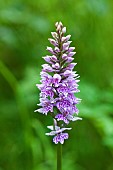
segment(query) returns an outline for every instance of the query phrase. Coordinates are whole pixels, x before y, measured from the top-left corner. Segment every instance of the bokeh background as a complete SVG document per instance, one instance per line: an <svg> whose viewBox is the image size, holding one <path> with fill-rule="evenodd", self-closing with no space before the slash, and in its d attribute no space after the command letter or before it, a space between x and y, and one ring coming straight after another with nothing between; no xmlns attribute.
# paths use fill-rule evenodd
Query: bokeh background
<svg viewBox="0 0 113 170"><path fill-rule="evenodd" d="M72 35L72 45L76 47L75 62L79 63L75 68L81 77L79 85L81 93L77 94L82 100L81 104L78 106L80 110L79 116L83 117L83 121L79 121L71 124L73 130L69 132L70 136L69 140L65 141L63 148L63 170L113 170L113 0L107 0L32 0L1 0L0 3L0 170L55 170L56 166L56 147L52 142L51 137L47 137L44 135L47 130L46 126L51 125L52 121L50 117L47 117L34 112L37 107L36 105L39 101L39 91L34 84L39 83L40 79L41 64L44 63L41 57L47 54L46 48L49 44L47 39L51 37L50 32L55 30L54 23L57 21L62 21L67 28L67 33Z"/></svg>

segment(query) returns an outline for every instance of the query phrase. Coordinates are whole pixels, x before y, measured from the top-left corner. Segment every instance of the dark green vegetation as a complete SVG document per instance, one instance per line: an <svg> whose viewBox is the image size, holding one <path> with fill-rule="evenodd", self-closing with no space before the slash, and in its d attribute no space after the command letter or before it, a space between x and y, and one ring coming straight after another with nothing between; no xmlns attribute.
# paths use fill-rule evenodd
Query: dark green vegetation
<svg viewBox="0 0 113 170"><path fill-rule="evenodd" d="M55 170L56 162L56 148L51 141L51 137L47 137L43 134L48 131L46 127L47 125L51 125L52 120L48 117L33 112L37 107L36 105L39 101L39 92L35 85L40 79L41 64L44 62L41 57L47 54L46 47L49 43L47 39L51 37L50 32L55 30L54 23L61 20L67 28L67 33L72 35L72 45L76 47L75 62L78 62L76 69L81 77L80 87L81 93L77 94L82 100L82 103L78 106L80 110L80 117L83 117L83 121L79 121L70 125L74 128L70 133L70 138L65 143L63 147L63 170L113 170L113 1L111 0L26 0L1 0L0 3L0 170Z"/></svg>

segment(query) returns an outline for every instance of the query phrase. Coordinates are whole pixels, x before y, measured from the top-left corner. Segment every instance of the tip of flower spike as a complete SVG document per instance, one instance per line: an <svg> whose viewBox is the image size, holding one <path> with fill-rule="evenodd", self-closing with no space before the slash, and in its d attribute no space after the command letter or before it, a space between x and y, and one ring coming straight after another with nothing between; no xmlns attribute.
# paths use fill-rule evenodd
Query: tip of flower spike
<svg viewBox="0 0 113 170"><path fill-rule="evenodd" d="M61 21L58 23L57 21L55 25L56 27L56 31L61 31L63 27L63 25Z"/></svg>

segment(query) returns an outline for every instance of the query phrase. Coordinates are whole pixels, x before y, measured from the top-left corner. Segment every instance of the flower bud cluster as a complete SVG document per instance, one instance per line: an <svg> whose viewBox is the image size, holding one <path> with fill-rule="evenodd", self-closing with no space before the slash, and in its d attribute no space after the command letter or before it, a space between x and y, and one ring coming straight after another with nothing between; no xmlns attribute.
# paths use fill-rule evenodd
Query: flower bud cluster
<svg viewBox="0 0 113 170"><path fill-rule="evenodd" d="M51 115L53 119L53 125L48 127L51 131L50 133L46 133L46 135L53 136L53 142L56 144L60 143L63 144L65 139L68 139L68 132L64 133L65 130L69 130L72 128L67 128L67 125L72 121L81 120L81 119L78 115L79 111L77 107L77 105L80 101L81 100L74 95L79 92L78 85L79 80L78 79L79 77L77 73L76 75L76 71L73 71L74 67L77 63L72 63L73 59L74 60L73 56L77 53L73 51L76 47L70 47L70 45L72 41L69 41L71 36L71 35L64 36L65 32L66 34L66 29L61 22L56 22L55 26L56 28L56 32L51 32L51 34L53 38L48 39L53 46L54 47L47 47L47 51L49 51L50 55L47 55L42 58L48 63L42 65L42 70L40 74L41 76L41 84L37 84L36 86L40 89L41 93L40 94L40 102L38 105L42 107L34 111L47 115Z"/></svg>

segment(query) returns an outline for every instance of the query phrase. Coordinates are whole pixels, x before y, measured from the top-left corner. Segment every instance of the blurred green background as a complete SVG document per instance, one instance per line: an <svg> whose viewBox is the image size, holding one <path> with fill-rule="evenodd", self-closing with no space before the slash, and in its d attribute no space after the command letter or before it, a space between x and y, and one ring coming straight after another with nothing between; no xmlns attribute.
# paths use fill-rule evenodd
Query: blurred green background
<svg viewBox="0 0 113 170"><path fill-rule="evenodd" d="M39 91L35 85L40 79L41 64L44 63L41 57L47 54L46 48L49 44L47 39L51 37L50 32L55 30L54 23L57 21L62 21L67 28L67 33L72 35L72 45L76 47L75 62L79 63L75 68L81 77L79 85L81 93L77 94L82 100L81 104L78 106L80 110L79 116L83 117L83 121L79 121L71 124L73 130L69 132L70 136L69 140L65 141L63 148L63 170L113 170L113 1L111 0L47 0L1 0L0 3L0 170L55 170L56 166L56 147L52 142L51 137L47 137L44 135L47 130L46 126L52 124L52 119L34 112L37 107L36 105L39 101Z"/></svg>

